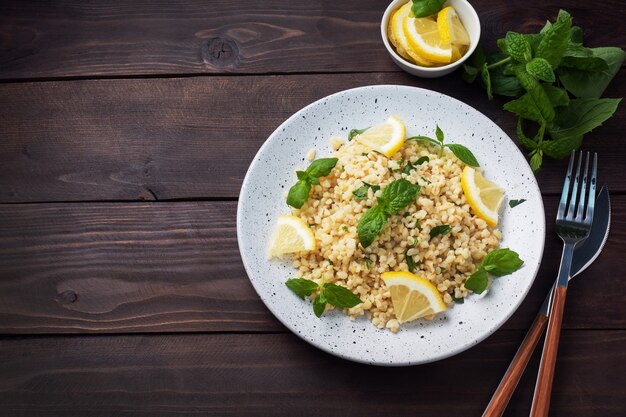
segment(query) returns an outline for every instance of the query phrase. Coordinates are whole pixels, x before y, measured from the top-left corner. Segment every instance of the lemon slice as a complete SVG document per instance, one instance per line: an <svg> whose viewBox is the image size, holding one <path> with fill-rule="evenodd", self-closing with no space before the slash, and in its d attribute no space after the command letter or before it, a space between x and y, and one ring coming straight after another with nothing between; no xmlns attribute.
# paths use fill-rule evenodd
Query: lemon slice
<svg viewBox="0 0 626 417"><path fill-rule="evenodd" d="M424 58L411 48L405 34L403 27L403 23L409 16L411 8L411 3L409 2L397 10L392 16L390 20L390 26L389 35L390 40L395 47L399 55L406 59L414 61L416 64L424 66L432 66L436 64Z"/></svg>
<svg viewBox="0 0 626 417"><path fill-rule="evenodd" d="M449 43L458 47L468 45L470 44L470 39L468 34L454 8L449 6L442 9L437 16L437 24L440 36L443 42Z"/></svg>
<svg viewBox="0 0 626 417"><path fill-rule="evenodd" d="M499 216L499 210L504 198L504 190L499 186L493 182L484 178L480 170L475 169L467 165L462 172L461 183L465 196L470 206L477 216L486 221L488 225L493 227L497 225Z"/></svg>
<svg viewBox="0 0 626 417"><path fill-rule="evenodd" d="M388 157L390 157L400 149L404 143L406 129L402 121L398 117L391 115L384 123L374 126L357 136L357 140L364 145Z"/></svg>
<svg viewBox="0 0 626 417"><path fill-rule="evenodd" d="M396 317L399 323L403 323L427 316L433 315L446 310L446 306L435 286L426 279L417 276L409 272L386 272L380 275L386 285L390 290L393 305Z"/></svg>
<svg viewBox="0 0 626 417"><path fill-rule="evenodd" d="M306 223L301 219L292 215L280 215L278 219L276 227L270 239L268 254L270 258L288 253L314 250L316 247L316 241L313 233Z"/></svg>
<svg viewBox="0 0 626 417"><path fill-rule="evenodd" d="M387 36L399 55L410 62L412 61L412 59L405 49L404 45L409 45L405 40L402 44L395 35L394 30L398 25L398 23L394 24L400 11L403 8L400 8L393 13L388 25L387 32ZM401 18L400 20L400 29L401 27ZM401 33L402 38L403 37L403 33Z"/></svg>
<svg viewBox="0 0 626 417"><path fill-rule="evenodd" d="M439 63L451 63L452 52L451 42L443 40L440 35L437 22L433 19L429 17L423 18L417 18L407 17L403 22L403 29L411 49L427 60Z"/></svg>

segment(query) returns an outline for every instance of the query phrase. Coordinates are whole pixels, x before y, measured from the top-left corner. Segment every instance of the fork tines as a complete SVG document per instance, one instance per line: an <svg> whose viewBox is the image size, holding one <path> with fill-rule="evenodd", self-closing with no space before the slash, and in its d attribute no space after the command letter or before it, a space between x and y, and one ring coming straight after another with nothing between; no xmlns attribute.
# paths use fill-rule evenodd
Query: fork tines
<svg viewBox="0 0 626 417"><path fill-rule="evenodd" d="M593 153L593 159L590 178L588 178L589 166L591 155L588 151L586 154L582 184L579 191L579 189L583 152L581 151L579 155L575 177L570 189L570 185L575 159L575 152L573 151L571 155L557 215L557 220L565 220L576 221L590 224L593 218L595 198L597 171L597 153ZM589 191L586 191L589 183Z"/></svg>

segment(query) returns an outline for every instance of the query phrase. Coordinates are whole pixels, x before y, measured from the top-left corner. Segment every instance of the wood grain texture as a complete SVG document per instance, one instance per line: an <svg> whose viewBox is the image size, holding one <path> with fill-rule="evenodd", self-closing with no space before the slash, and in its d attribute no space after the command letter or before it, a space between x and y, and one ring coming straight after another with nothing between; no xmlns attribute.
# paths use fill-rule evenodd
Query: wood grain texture
<svg viewBox="0 0 626 417"><path fill-rule="evenodd" d="M547 325L548 317L543 314L538 314L529 329L502 379L483 414L482 417L501 417L504 413L516 388L528 365L537 345L540 340Z"/></svg>
<svg viewBox="0 0 626 417"><path fill-rule="evenodd" d="M499 332L472 349L447 360L417 367L393 368L376 367L353 363L323 353L292 335L160 335L9 338L0 340L0 406L5 417L62 415L67 416L160 416L181 415L294 416L324 416L437 415L443 411L450 416L478 416L524 332ZM587 416L622 417L624 409L624 392L620 388L626 381L622 368L614 365L626 360L626 332L622 331L564 332L555 384L556 395L552 404L551 417ZM513 399L506 416L528 416L528 390L521 390Z"/></svg>
<svg viewBox="0 0 626 417"><path fill-rule="evenodd" d="M313 101L343 89L373 84L400 84L434 89L466 102L490 117L514 138L516 117L500 108L504 100L488 101L478 86L467 85L456 75L452 75L444 82L415 78L403 73L355 74L189 78L174 79L110 80L6 84L0 87L0 202L12 202L179 199L184 198L236 198L249 164L264 141L280 124L295 112ZM623 180L623 156L626 152L622 126L626 125L626 110L622 105L614 117L588 136L583 147L600 153L599 181L608 185L611 191L626 191L626 184ZM567 161L548 160L538 176L543 193L560 193ZM611 96L626 96L626 78L618 76L611 88ZM344 129L354 128L347 119ZM330 147L319 152L330 152Z"/></svg>
<svg viewBox="0 0 626 417"><path fill-rule="evenodd" d="M242 330L253 331L282 330L282 326L267 311L249 283L239 256L235 228L235 203L207 203L135 204L121 205L117 204L0 206L0 277L0 326L7 332L32 333L48 332L53 328L61 332L81 332L186 331Z"/></svg>
<svg viewBox="0 0 626 417"><path fill-rule="evenodd" d="M173 0L127 2L116 0L98 2L60 1L49 3L13 0L0 2L0 79L68 77L119 76L145 74L288 73L301 72L401 71L391 62L380 37L380 20L389 0L365 2L354 0L330 1L314 0L304 3L287 0L275 0L249 3L244 6L227 0L206 2ZM496 49L495 41L509 30L526 32L539 30L548 18L554 19L559 8L566 8L574 17L575 23L585 28L586 42L593 46L625 46L626 36L621 29L624 5L617 1L597 1L592 9L573 0L533 2L521 7L516 3L494 0L472 2L481 19L483 31L482 38L487 48Z"/></svg>
<svg viewBox="0 0 626 417"><path fill-rule="evenodd" d="M237 248L235 226L236 202L172 203L103 203L0 205L0 334L90 333L178 331L285 331L267 310L248 282ZM607 244L599 259L582 275L574 280L569 291L570 302L565 317L564 328L626 328L626 320L621 307L626 304L626 284L621 269L622 249L626 243L626 196L615 196L613 200L613 228ZM548 228L544 260L535 284L521 307L505 325L506 329L527 329L555 279L562 246L552 227L558 201L556 196L546 199ZM524 210L524 204L515 209Z"/></svg>
<svg viewBox="0 0 626 417"><path fill-rule="evenodd" d="M558 354L562 323L567 292L567 286L563 286L557 285L553 296L548 327L546 333L534 396L531 408L531 417L548 417L550 410L550 404Z"/></svg>

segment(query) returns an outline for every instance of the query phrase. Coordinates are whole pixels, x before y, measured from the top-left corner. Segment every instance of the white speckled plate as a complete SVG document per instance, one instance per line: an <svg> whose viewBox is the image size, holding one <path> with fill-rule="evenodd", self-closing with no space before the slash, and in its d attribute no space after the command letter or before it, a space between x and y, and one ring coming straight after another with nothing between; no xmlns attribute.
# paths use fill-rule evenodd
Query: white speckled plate
<svg viewBox="0 0 626 417"><path fill-rule="evenodd" d="M480 342L501 326L516 310L526 295L537 273L543 252L545 232L544 210L540 191L526 160L509 137L493 122L475 109L451 97L432 91L407 86L379 85L346 90L326 97L300 110L281 125L265 142L250 165L241 190L237 216L237 230L240 252L250 280L260 297L273 314L294 333L320 349L350 360L377 365L414 365L442 359L463 351ZM523 267L513 274L496 279L488 292L480 296L470 296L463 304L455 305L432 321L420 320L404 325L397 334L377 329L364 316L352 323L342 312L332 311L318 319L313 314L311 304L300 299L285 286L284 281L297 275L288 261L266 260L266 246L277 216L290 212L283 195L296 180L295 171L309 165L304 156L311 147L317 150L316 159L333 153L328 140L332 136L346 137L351 128L374 125L386 119L391 113L400 117L407 126L407 135L431 134L438 122L450 142L463 144L472 150L484 169L487 177L504 187L509 199L527 199L525 203L513 209L505 206L501 226L504 235L500 246L514 249L525 262Z"/></svg>

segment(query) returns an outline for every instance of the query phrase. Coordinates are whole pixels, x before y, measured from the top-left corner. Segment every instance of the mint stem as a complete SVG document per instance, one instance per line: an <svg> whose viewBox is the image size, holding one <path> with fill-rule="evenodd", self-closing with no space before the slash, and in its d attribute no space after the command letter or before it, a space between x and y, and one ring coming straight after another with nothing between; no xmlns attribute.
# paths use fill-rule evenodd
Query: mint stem
<svg viewBox="0 0 626 417"><path fill-rule="evenodd" d="M511 57L508 57L487 66L487 69L491 69L505 64L511 61Z"/></svg>

